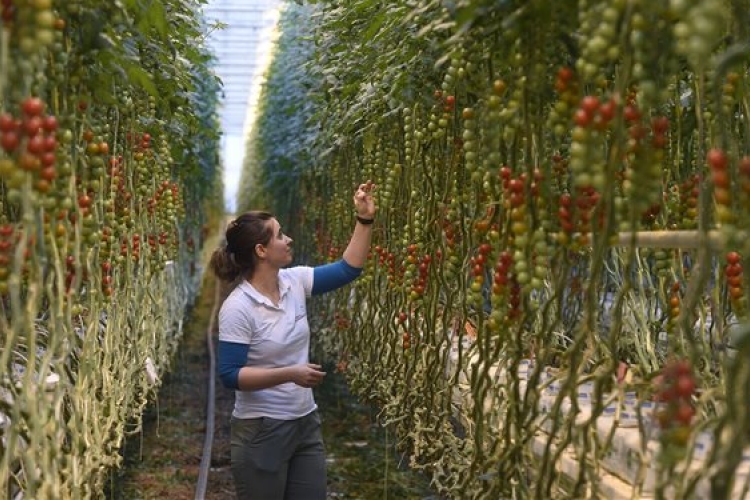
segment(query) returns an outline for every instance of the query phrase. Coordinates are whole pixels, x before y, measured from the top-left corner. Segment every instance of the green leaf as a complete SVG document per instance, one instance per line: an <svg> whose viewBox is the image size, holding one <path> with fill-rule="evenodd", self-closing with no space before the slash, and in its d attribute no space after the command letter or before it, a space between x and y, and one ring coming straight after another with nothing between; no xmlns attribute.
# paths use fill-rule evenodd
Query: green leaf
<svg viewBox="0 0 750 500"><path fill-rule="evenodd" d="M143 14L138 23L138 28L145 34L149 33L152 27L158 34L162 39L166 39L169 31L169 29L165 7L161 0L151 0L146 10Z"/></svg>
<svg viewBox="0 0 750 500"><path fill-rule="evenodd" d="M363 41L368 41L374 38L382 26L386 19L384 13L380 12L372 21L365 32L362 34Z"/></svg>
<svg viewBox="0 0 750 500"><path fill-rule="evenodd" d="M121 66L128 78L133 84L141 87L151 95L155 97L158 96L158 91L150 75L137 63L126 59L124 59L119 61Z"/></svg>
<svg viewBox="0 0 750 500"><path fill-rule="evenodd" d="M483 9L479 8L475 5L469 5L471 6L460 7L457 9L455 19L459 29L468 29L477 17L482 13Z"/></svg>

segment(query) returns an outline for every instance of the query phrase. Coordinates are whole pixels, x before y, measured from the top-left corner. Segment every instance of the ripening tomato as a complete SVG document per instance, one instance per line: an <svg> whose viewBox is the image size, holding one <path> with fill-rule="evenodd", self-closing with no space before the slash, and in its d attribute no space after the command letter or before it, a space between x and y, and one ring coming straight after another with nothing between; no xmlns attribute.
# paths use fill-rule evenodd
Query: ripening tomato
<svg viewBox="0 0 750 500"><path fill-rule="evenodd" d="M743 267L739 264L730 264L725 267L725 272L726 276L730 277L739 276L741 275L743 271Z"/></svg>
<svg viewBox="0 0 750 500"><path fill-rule="evenodd" d="M750 176L750 158L749 156L745 156L740 160L739 165L739 172L746 176Z"/></svg>
<svg viewBox="0 0 750 500"><path fill-rule="evenodd" d="M78 201L79 207L82 208L87 208L91 206L92 200L88 195L84 194L80 196L79 195Z"/></svg>
<svg viewBox="0 0 750 500"><path fill-rule="evenodd" d="M641 115L640 111L636 107L632 105L627 105L624 109L623 115L626 121L630 122L634 122L640 119Z"/></svg>
<svg viewBox="0 0 750 500"><path fill-rule="evenodd" d="M678 426L671 430L666 436L669 442L674 445L678 447L682 447L686 446L690 438L691 430L690 426L685 425L681 426Z"/></svg>
<svg viewBox="0 0 750 500"><path fill-rule="evenodd" d="M736 287L738 288L742 286L743 282L743 280L742 276L738 275L736 276L732 276L727 278L727 283L728 283L730 287Z"/></svg>
<svg viewBox="0 0 750 500"><path fill-rule="evenodd" d="M707 155L707 160L710 167L714 170L723 170L727 168L728 162L727 156L725 152L718 148L712 148Z"/></svg>
<svg viewBox="0 0 750 500"><path fill-rule="evenodd" d="M655 134L664 134L669 128L670 123L668 118L664 116L657 116L652 119L652 128Z"/></svg>
<svg viewBox="0 0 750 500"><path fill-rule="evenodd" d="M38 116L30 116L22 122L23 131L27 136L31 137L37 135L42 129L43 120Z"/></svg>
<svg viewBox="0 0 750 500"><path fill-rule="evenodd" d="M675 420L681 424L685 426L690 425L692 421L695 414L695 409L689 402L681 401L675 413Z"/></svg>
<svg viewBox="0 0 750 500"><path fill-rule="evenodd" d="M735 266L740 263L741 259L741 257L739 253L734 251L727 253L726 258L727 263L733 266Z"/></svg>
<svg viewBox="0 0 750 500"><path fill-rule="evenodd" d="M616 113L617 109L616 102L612 99L603 104L599 108L599 115L602 121L606 123L611 121L614 117Z"/></svg>
<svg viewBox="0 0 750 500"><path fill-rule="evenodd" d="M21 105L23 113L28 116L37 116L41 115L44 109L44 104L42 100L38 98L34 97L29 97L23 101Z"/></svg>
<svg viewBox="0 0 750 500"><path fill-rule="evenodd" d="M574 123L579 127L583 128L588 127L591 122L591 116L586 110L582 109L577 109L574 115Z"/></svg>
<svg viewBox="0 0 750 500"><path fill-rule="evenodd" d="M731 297L731 298L736 300L741 298L743 295L743 291L742 287L730 287L729 289L729 293Z"/></svg>
<svg viewBox="0 0 750 500"><path fill-rule="evenodd" d="M729 173L727 170L718 169L712 171L712 179L714 184L717 188L728 189L731 181Z"/></svg>
<svg viewBox="0 0 750 500"><path fill-rule="evenodd" d="M59 125L58 121L56 117L52 115L48 115L43 118L42 125L43 129L48 132L53 132L57 130Z"/></svg>
<svg viewBox="0 0 750 500"><path fill-rule="evenodd" d="M0 132L8 132L17 130L17 125L16 121L13 116L7 113L2 113L4 114L0 114Z"/></svg>
<svg viewBox="0 0 750 500"><path fill-rule="evenodd" d="M680 375L675 384L675 393L680 397L684 398L688 398L692 396L695 390L696 385L694 380L691 375Z"/></svg>
<svg viewBox="0 0 750 500"><path fill-rule="evenodd" d="M724 206L729 206L731 202L731 195L728 189L721 188L717 187L714 191L714 198L717 204Z"/></svg>
<svg viewBox="0 0 750 500"><path fill-rule="evenodd" d="M5 151L9 153L15 151L18 147L20 143L20 139L18 134L14 131L3 132L0 136L0 147Z"/></svg>

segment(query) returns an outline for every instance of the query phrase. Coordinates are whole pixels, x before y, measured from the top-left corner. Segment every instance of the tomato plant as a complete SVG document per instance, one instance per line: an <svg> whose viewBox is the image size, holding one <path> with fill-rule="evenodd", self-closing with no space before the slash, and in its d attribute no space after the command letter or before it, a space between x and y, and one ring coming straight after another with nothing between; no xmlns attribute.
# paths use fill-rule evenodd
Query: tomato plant
<svg viewBox="0 0 750 500"><path fill-rule="evenodd" d="M242 207L271 206L294 230L300 258L309 263L338 259L351 231L350 189L365 178L382 187L372 256L355 287L320 305L322 326L340 309L353 306L348 330L321 334L318 353L345 360L353 392L383 403L382 420L392 426L417 466L433 471L433 484L448 495L551 497L561 486L580 498L605 478L594 471L611 467L609 449L593 452L584 444L597 429L596 417L581 424L560 404L556 424L542 432L537 425L540 401L548 395L541 372L557 373L565 402L576 400L577 388L592 380L603 390L585 410L603 416L604 401L619 390L612 387L618 365L627 364L636 379L629 388L647 400L650 380L660 375L667 381L657 392L662 460L658 487L689 496L696 483L681 462L690 457L694 425L731 430L715 439L729 449L714 456L713 494L721 496L738 464L736 451L749 445L747 415L737 395L750 379L727 360L721 345L729 326L749 322L742 256L749 252L750 166L746 129L747 113L746 2L432 2L396 2L381 10L363 0L348 3L324 2L289 9L246 159ZM598 465L566 483L552 445L575 448ZM543 454L528 454L518 442L550 442ZM449 432L453 416L465 424L465 436ZM516 373L522 363L536 366L530 375ZM443 256L426 264L425 256Z"/></svg>
<svg viewBox="0 0 750 500"><path fill-rule="evenodd" d="M217 223L223 209L214 193L219 189L217 110L219 84L208 64L211 57L202 41L204 25L194 1L157 0L145 6L133 1L106 3L92 1L4 0L1 5L0 60L0 317L3 332L0 392L13 404L3 405L4 443L0 489L31 498L101 494L109 468L118 464L127 425L140 422L142 410L154 393L144 369L147 359L163 371L174 351L184 309L196 289L195 272L205 223ZM131 131L139 135L137 144L124 139ZM18 464L36 463L33 473Z"/></svg>

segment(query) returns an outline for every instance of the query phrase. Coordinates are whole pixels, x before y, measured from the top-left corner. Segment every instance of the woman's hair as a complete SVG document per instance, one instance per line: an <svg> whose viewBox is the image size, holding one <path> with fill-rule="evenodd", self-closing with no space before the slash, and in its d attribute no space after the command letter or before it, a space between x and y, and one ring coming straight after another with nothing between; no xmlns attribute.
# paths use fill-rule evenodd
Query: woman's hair
<svg viewBox="0 0 750 500"><path fill-rule="evenodd" d="M209 265L218 278L225 281L231 282L242 276L251 275L257 262L257 255L255 248L257 244L267 245L272 237L272 226L267 222L274 218L272 214L261 211L250 211L241 215L230 223L225 233L225 245L220 246L211 257Z"/></svg>

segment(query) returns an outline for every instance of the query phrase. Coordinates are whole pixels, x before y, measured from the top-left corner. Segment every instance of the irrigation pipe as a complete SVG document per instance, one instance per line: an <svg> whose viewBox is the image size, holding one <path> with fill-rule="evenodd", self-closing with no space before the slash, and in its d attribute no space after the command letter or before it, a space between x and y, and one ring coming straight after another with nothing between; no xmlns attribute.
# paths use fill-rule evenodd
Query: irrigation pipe
<svg viewBox="0 0 750 500"><path fill-rule="evenodd" d="M209 356L209 375L207 404L206 431L198 479L195 492L195 500L204 500L206 492L212 453L212 445L214 437L215 418L215 355L213 343L213 334L215 327L218 310L221 302L220 292L221 286L218 280L215 287L214 302L210 316L209 324L206 333L206 339Z"/></svg>

